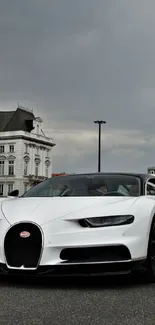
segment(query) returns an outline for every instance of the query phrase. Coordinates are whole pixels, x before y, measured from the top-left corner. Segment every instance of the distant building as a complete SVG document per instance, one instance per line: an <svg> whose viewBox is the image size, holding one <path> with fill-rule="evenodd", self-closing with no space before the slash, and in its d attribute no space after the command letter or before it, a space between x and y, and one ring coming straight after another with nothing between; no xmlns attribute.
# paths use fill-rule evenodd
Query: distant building
<svg viewBox="0 0 155 325"><path fill-rule="evenodd" d="M155 174L155 166L151 167L148 167L147 173L148 172L150 174Z"/></svg>
<svg viewBox="0 0 155 325"><path fill-rule="evenodd" d="M51 177L52 171L52 149L55 145L51 138L47 137L42 130L42 118L34 116L33 112L20 106L19 106L16 111L6 111L0 112L0 196L7 196L12 190L18 189L21 195L32 186L44 179Z"/></svg>

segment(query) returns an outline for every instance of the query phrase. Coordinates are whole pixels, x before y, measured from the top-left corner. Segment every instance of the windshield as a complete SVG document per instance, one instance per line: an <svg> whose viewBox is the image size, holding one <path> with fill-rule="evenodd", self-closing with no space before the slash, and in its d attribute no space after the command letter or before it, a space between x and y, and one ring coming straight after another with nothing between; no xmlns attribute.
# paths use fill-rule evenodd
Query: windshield
<svg viewBox="0 0 155 325"><path fill-rule="evenodd" d="M92 175L90 176L73 176L57 177L49 179L39 184L32 188L21 197L58 197L63 196L72 197L76 196L80 197L85 196L101 196L105 195L109 196L113 195L114 196L140 196L140 180L138 177L130 176L111 175L97 176Z"/></svg>

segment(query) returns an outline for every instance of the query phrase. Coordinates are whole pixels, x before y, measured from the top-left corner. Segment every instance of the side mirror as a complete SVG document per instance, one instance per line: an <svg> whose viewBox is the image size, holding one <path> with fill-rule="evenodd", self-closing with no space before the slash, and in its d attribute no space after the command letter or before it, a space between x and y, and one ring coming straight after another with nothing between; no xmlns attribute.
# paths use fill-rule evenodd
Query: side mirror
<svg viewBox="0 0 155 325"><path fill-rule="evenodd" d="M19 190L15 190L11 192L7 195L10 197L18 197L19 195Z"/></svg>

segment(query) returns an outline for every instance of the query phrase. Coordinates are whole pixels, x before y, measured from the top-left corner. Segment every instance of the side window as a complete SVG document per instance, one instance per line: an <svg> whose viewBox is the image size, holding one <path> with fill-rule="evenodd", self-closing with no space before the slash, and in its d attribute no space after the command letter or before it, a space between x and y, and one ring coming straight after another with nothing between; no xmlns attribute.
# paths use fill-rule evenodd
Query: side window
<svg viewBox="0 0 155 325"><path fill-rule="evenodd" d="M147 190L146 195L151 195L155 196L155 185L150 183L148 183L147 186Z"/></svg>

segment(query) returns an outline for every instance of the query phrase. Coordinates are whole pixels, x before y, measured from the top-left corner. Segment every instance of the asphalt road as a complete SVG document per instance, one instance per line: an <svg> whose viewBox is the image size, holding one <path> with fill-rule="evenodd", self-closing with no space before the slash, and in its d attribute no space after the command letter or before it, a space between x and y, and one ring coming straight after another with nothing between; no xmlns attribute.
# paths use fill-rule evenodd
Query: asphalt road
<svg viewBox="0 0 155 325"><path fill-rule="evenodd" d="M138 279L126 278L116 278L97 278L83 278L85 284L81 284L82 278L66 279L27 279L24 284L24 279L15 278L9 280L0 278L0 325L4 325L8 324L14 325L18 324L23 325L83 325L119 325L129 324L132 325L155 325L155 284L145 284L141 282L138 283Z"/></svg>

